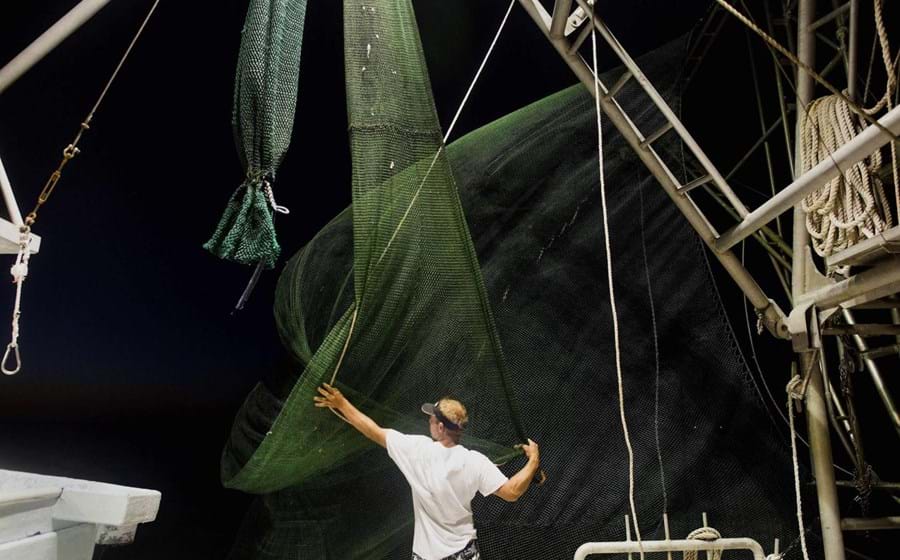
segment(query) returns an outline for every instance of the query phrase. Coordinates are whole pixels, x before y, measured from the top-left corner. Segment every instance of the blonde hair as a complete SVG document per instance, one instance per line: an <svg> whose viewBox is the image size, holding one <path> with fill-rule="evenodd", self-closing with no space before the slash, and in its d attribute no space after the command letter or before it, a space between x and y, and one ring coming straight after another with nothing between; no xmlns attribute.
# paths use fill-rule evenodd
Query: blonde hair
<svg viewBox="0 0 900 560"><path fill-rule="evenodd" d="M444 397L437 402L437 407L442 415L461 428L465 427L468 421L467 411L464 405L457 400L448 397Z"/></svg>

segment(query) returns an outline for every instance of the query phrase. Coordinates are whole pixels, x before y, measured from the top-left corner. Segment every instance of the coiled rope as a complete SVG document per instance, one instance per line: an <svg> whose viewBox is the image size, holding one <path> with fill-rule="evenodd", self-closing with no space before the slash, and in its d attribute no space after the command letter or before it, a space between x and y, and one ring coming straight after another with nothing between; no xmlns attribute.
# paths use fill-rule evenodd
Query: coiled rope
<svg viewBox="0 0 900 560"><path fill-rule="evenodd" d="M711 527L706 526L693 530L686 538L690 540L700 540L708 542L713 542L722 537L719 531ZM723 550L718 550L709 550L707 560L721 560ZM683 556L684 560L698 560L698 551L690 551L684 551Z"/></svg>
<svg viewBox="0 0 900 560"><path fill-rule="evenodd" d="M853 245L862 239L871 238L892 227L893 220L887 196L878 172L882 163L881 150L876 150L867 158L848 167L839 175L806 197L801 205L806 215L806 225L817 253L825 257ZM801 115L800 134L801 168L804 173L821 161L829 159L835 150L851 140L862 130L846 102L838 96L831 95L817 99L810 104L806 115Z"/></svg>
<svg viewBox="0 0 900 560"><path fill-rule="evenodd" d="M806 197L801 205L807 216L807 227L814 248L818 254L825 257L855 244L860 240L876 236L893 225L894 221L884 186L878 173L882 164L881 150L876 150L871 156L851 166L834 179ZM859 112L844 95L831 95L813 101L801 117L800 129L801 165L804 172L823 160L862 131L863 125L853 113ZM893 59L883 16L883 0L874 0L875 25L887 78L886 91L874 106L862 109L864 115L874 115L886 107L890 110L893 105L891 97L897 86L896 63ZM896 140L891 140L890 147L896 209L900 213L900 183L898 176Z"/></svg>

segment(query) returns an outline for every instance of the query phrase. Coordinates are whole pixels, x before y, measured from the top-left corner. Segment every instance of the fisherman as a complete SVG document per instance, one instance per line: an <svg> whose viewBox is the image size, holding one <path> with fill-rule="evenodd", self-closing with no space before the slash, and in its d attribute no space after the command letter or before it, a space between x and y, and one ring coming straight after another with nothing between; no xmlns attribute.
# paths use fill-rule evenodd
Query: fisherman
<svg viewBox="0 0 900 560"><path fill-rule="evenodd" d="M418 435L408 435L380 426L350 403L338 389L328 384L318 387L319 396L314 397L315 406L333 409L342 415L348 423L370 440L385 448L406 479L412 490L415 523L412 560L480 560L473 519L471 502L477 491L485 496L494 495L513 503L526 492L539 469L539 446L530 439L522 447L527 458L527 464L511 478L507 478L485 455L461 446L460 441L468 419L466 409L458 400L443 398L436 402L423 404L420 410L429 416L430 438Z"/></svg>

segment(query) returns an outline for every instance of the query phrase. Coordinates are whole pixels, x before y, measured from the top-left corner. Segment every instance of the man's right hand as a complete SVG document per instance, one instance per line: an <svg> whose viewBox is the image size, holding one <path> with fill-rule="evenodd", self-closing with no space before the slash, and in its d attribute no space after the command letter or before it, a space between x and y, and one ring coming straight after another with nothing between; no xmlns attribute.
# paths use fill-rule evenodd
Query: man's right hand
<svg viewBox="0 0 900 560"><path fill-rule="evenodd" d="M537 443L530 439L528 439L528 444L521 446L525 455L529 461L539 464L539 447Z"/></svg>

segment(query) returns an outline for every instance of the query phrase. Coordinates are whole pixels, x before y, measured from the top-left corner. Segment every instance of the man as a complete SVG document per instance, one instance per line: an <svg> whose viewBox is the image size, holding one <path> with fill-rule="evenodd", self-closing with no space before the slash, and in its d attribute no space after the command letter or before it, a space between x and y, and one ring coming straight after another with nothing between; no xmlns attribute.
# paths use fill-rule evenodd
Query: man
<svg viewBox="0 0 900 560"><path fill-rule="evenodd" d="M459 443L468 420L465 407L455 399L444 398L433 404L422 404L422 411L428 415L431 439L424 436L402 434L394 430L382 428L348 401L339 390L327 384L318 387L319 396L314 397L315 406L333 409L342 415L344 419L367 438L385 448L408 482L412 491L415 523L412 560L480 560L470 503L477 492L485 496L494 495L512 503L525 493L539 468L539 446L530 439L522 447L529 461L512 478L508 478L483 454L463 447Z"/></svg>

